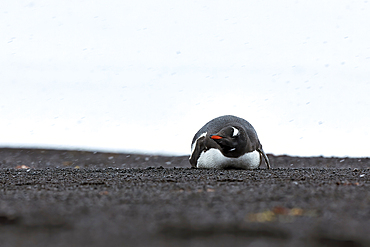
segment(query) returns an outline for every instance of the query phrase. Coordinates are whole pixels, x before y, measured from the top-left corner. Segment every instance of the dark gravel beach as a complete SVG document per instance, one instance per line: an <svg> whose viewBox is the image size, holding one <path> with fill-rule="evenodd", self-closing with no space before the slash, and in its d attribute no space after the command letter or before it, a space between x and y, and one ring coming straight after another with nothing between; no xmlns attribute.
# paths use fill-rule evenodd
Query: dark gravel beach
<svg viewBox="0 0 370 247"><path fill-rule="evenodd" d="M342 158L269 156L273 169L267 170L264 165L258 170L217 170L191 169L187 156L174 157L151 155L107 153L77 151L23 149L0 149L0 246L190 246L370 246L370 158Z"/></svg>

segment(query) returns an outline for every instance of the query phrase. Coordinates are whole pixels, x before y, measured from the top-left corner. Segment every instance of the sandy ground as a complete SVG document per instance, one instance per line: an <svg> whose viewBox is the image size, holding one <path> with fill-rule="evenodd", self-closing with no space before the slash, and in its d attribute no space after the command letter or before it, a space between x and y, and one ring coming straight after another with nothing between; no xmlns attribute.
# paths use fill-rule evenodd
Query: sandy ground
<svg viewBox="0 0 370 247"><path fill-rule="evenodd" d="M180 246L370 246L370 158L341 158L269 156L273 169L267 170L264 166L256 170L219 170L191 169L186 156L174 157L132 154L120 154L55 150L9 149L0 149L0 246Z"/></svg>

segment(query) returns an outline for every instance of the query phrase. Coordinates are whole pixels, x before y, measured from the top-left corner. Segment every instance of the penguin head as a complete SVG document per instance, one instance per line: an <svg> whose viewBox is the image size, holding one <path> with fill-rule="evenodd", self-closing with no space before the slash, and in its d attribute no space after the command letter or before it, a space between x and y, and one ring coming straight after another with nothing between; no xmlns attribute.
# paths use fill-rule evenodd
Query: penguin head
<svg viewBox="0 0 370 247"><path fill-rule="evenodd" d="M223 128L218 132L210 135L210 137L218 146L218 147L225 157L238 157L243 154L247 143L246 136L246 134L243 128L236 126L227 126Z"/></svg>

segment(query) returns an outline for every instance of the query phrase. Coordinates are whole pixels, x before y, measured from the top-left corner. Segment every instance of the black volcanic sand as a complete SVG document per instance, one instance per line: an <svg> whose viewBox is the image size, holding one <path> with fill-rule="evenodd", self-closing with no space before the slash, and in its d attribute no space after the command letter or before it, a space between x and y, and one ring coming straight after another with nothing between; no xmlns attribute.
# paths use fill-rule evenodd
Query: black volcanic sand
<svg viewBox="0 0 370 247"><path fill-rule="evenodd" d="M340 158L269 156L273 169L237 170L191 169L186 156L173 157L131 154L117 154L69 151L20 149L0 149L0 246L148 246L370 246L370 158Z"/></svg>

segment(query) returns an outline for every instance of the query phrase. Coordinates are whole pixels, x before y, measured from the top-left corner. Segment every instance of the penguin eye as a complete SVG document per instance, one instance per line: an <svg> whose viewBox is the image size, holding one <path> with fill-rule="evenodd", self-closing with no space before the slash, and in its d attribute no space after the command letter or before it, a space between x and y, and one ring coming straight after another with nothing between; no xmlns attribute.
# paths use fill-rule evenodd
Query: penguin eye
<svg viewBox="0 0 370 247"><path fill-rule="evenodd" d="M234 127L232 127L233 129L232 137L234 138L238 136L239 136L240 133L238 129Z"/></svg>

